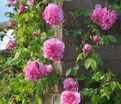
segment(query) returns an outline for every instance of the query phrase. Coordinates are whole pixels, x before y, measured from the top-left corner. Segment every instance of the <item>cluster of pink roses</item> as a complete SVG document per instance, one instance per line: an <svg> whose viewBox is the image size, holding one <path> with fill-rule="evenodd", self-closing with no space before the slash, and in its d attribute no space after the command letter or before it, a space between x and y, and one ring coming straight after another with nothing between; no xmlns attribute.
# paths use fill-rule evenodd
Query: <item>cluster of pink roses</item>
<svg viewBox="0 0 121 104"><path fill-rule="evenodd" d="M24 70L27 81L28 80L36 81L42 77L47 75L52 72L53 69L51 65L43 65L45 64L38 62L40 61L29 61L26 66ZM64 47L65 47L63 42L62 42L59 40L55 38L53 38L46 40L44 43L43 51L43 55L44 57L49 59L50 60L54 61L58 61L63 57Z"/></svg>
<svg viewBox="0 0 121 104"><path fill-rule="evenodd" d="M62 59L63 57L64 50L65 46L63 42L62 43L59 39L53 38L46 40L43 44L43 49L42 47L43 53L44 58L46 58L53 61L58 61ZM24 70L26 77L27 81L28 80L36 81L43 76L48 75L51 71L52 73L52 66L50 65L44 65L44 64L37 61L29 61L26 66ZM63 14L62 10L58 5L50 3L45 9L43 14L44 18L48 24L49 23L51 25L58 25L62 22L63 18ZM25 5L24 1L20 1L18 13L23 13L25 10ZM27 5L29 6L33 6L35 4L35 0L27 0ZM14 41L10 41L9 45L8 43L7 49L10 49L14 47L12 46L14 46L12 42ZM9 4L13 4L16 0L8 0L8 2ZM35 31L33 31L32 34L33 36L37 36L39 34ZM12 25L13 24L9 24L8 27L11 27Z"/></svg>
<svg viewBox="0 0 121 104"><path fill-rule="evenodd" d="M98 25L99 25L102 30L106 30L110 29L115 22L117 18L117 13L115 11L111 11L106 8L107 7L103 8L102 7L100 4L96 4L95 8L91 14L90 17L92 21Z"/></svg>
<svg viewBox="0 0 121 104"><path fill-rule="evenodd" d="M72 78L68 78L66 79L65 79L63 83L64 89L65 90L61 93L61 97L60 102L62 104L79 104L81 100L80 97L80 93L78 91L78 85L76 81Z"/></svg>
<svg viewBox="0 0 121 104"><path fill-rule="evenodd" d="M94 9L90 16L91 20L99 26L102 30L106 30L110 29L115 22L117 18L117 15L115 11L111 11L106 8L101 8L103 7L99 4L97 4ZM43 57L48 59L52 61L58 61L62 59L63 58L64 50L65 46L63 42L56 38L52 38L47 40L43 43L43 49L42 47L43 53ZM26 66L24 70L26 79L29 80L36 82L36 81L44 76L46 76L52 72L53 70L53 69L52 65L46 65L36 60L34 61L28 61ZM61 98L60 100L61 104L79 104L81 100L80 95L81 94L77 91L79 90L77 82L72 78L66 78L63 83L63 87L64 91L61 94ZM45 9L43 13L43 17L48 24L53 25L55 26L60 25L63 20L64 16L63 17L63 12L60 6L57 5L52 3L49 3L47 7ZM89 54L92 48L93 47L89 44L83 44L82 52L86 54L86 55ZM23 13L25 10L25 4L22 0L19 5L19 8L18 13ZM100 43L99 42L101 38L99 35L94 35L90 38L96 43ZM12 40L11 39L6 47L6 49L13 49L14 47L15 42ZM28 6L32 6L34 5L36 1L34 0L27 0L27 4ZM8 2L9 4L13 5L18 1L16 0L8 0ZM33 36L37 36L38 34L37 32L33 31L32 34ZM13 25L12 23L9 23L7 27L10 29Z"/></svg>
<svg viewBox="0 0 121 104"><path fill-rule="evenodd" d="M34 60L36 61L28 61L28 62L24 70L25 74L27 80L31 80L35 82L42 77L47 75L50 74L53 70L52 66L50 65L43 65L45 64L38 62L40 61Z"/></svg>

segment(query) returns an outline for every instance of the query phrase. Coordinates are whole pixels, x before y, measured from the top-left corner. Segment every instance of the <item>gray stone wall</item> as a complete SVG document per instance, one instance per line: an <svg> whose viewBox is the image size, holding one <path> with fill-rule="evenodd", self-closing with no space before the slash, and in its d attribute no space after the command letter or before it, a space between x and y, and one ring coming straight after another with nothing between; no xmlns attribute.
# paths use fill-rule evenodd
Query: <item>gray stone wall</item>
<svg viewBox="0 0 121 104"><path fill-rule="evenodd" d="M64 25L68 32L69 31L70 31L70 34L67 36L63 30L63 41L64 41L66 45L65 54L63 62L63 72L69 68L73 66L74 66L76 58L78 54L81 50L80 48L72 44L81 44L81 40L79 40L79 36L78 36L75 34L71 33L72 32L77 30L81 30L82 31L82 35L88 30L84 24L84 20L90 17L85 17L82 15L78 16L76 19L72 19L71 15L70 15L72 10L73 11L76 6L78 5L85 10L90 8L94 8L94 6L96 3L100 3L102 4L106 2L106 0L74 0L71 2L64 2L63 7L65 15L65 17L66 21ZM106 69L111 69L115 72L120 72L121 74L121 29L120 31L121 23L121 19L119 18L112 28L113 29L111 29L107 31L106 30L106 34L110 35L114 35L118 41L117 43L108 45L109 46L102 46L98 49L97 50L101 55L103 59L104 62L103 67Z"/></svg>

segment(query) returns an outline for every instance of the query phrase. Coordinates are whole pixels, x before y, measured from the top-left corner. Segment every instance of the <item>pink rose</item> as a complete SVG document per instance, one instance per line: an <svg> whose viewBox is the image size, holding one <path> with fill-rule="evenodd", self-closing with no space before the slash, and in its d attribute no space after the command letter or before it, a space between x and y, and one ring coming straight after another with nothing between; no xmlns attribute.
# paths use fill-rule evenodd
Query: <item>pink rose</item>
<svg viewBox="0 0 121 104"><path fill-rule="evenodd" d="M28 6L33 6L35 4L35 0L28 0L27 3Z"/></svg>
<svg viewBox="0 0 121 104"><path fill-rule="evenodd" d="M102 19L100 26L102 30L107 30L111 28L115 22L117 18L117 16L116 12L112 11L110 12L109 10L106 14L108 15L104 15L103 14Z"/></svg>
<svg viewBox="0 0 121 104"><path fill-rule="evenodd" d="M63 104L79 104L81 99L80 98L80 93L76 92L67 91L63 91L61 94L60 103Z"/></svg>
<svg viewBox="0 0 121 104"><path fill-rule="evenodd" d="M90 44L85 44L82 50L85 54L89 54L90 51L92 47Z"/></svg>
<svg viewBox="0 0 121 104"><path fill-rule="evenodd" d="M16 0L7 0L8 4L12 5L16 4Z"/></svg>
<svg viewBox="0 0 121 104"><path fill-rule="evenodd" d="M45 9L43 14L45 21L51 25L59 25L63 20L63 13L61 7L55 4L51 3L49 3L47 7Z"/></svg>
<svg viewBox="0 0 121 104"><path fill-rule="evenodd" d="M64 43L59 40L55 38L53 38L46 40L43 44L43 49L42 47L43 51L43 55L45 59L46 58L53 61L58 61L63 58L64 49L65 47Z"/></svg>
<svg viewBox="0 0 121 104"><path fill-rule="evenodd" d="M24 70L25 74L27 80L37 81L39 79L43 76L40 70L40 68L43 68L44 67L43 63L41 66L41 63L37 61L28 61L26 66Z"/></svg>
<svg viewBox="0 0 121 104"><path fill-rule="evenodd" d="M18 13L23 13L25 9L25 5L24 2L20 2L20 6L18 7L20 7L18 11Z"/></svg>
<svg viewBox="0 0 121 104"><path fill-rule="evenodd" d="M28 80L36 81L42 77L47 75L51 73L52 71L53 70L51 65L43 65L45 64L38 62L40 61L34 60L36 61L28 61L26 66L24 70L27 81Z"/></svg>
<svg viewBox="0 0 121 104"><path fill-rule="evenodd" d="M69 91L78 91L78 85L76 81L72 78L68 78L64 80L63 84L64 88L63 86L64 90Z"/></svg>
<svg viewBox="0 0 121 104"><path fill-rule="evenodd" d="M91 20L99 26L101 26L99 27L103 30L107 30L111 28L115 22L117 18L117 13L115 11L111 11L106 8L107 7L103 8L102 7L100 4L96 4L95 7L95 8L91 14L90 16Z"/></svg>
<svg viewBox="0 0 121 104"><path fill-rule="evenodd" d="M99 25L101 17L103 14L102 10L102 6L100 4L96 4L95 8L90 16L92 17L90 17L93 22Z"/></svg>
<svg viewBox="0 0 121 104"><path fill-rule="evenodd" d="M37 36L38 34L38 32L33 31L32 34L32 36Z"/></svg>
<svg viewBox="0 0 121 104"><path fill-rule="evenodd" d="M101 37L98 35L93 35L92 38L95 43L98 43L100 41Z"/></svg>
<svg viewBox="0 0 121 104"><path fill-rule="evenodd" d="M10 50L14 48L15 42L14 40L10 39L6 47L6 50Z"/></svg>
<svg viewBox="0 0 121 104"><path fill-rule="evenodd" d="M41 69L42 74L46 76L52 72L53 70L52 66L50 65L44 65L44 69Z"/></svg>
<svg viewBox="0 0 121 104"><path fill-rule="evenodd" d="M11 28L15 25L11 22L8 22L6 28L9 29L13 29Z"/></svg>

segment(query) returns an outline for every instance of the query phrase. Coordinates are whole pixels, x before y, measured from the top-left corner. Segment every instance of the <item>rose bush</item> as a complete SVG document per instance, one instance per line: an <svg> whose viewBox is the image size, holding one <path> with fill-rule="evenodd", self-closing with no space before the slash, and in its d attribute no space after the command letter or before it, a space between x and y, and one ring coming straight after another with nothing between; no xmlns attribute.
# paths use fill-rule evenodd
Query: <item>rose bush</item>
<svg viewBox="0 0 121 104"><path fill-rule="evenodd" d="M1 88L0 97L0 104L39 104L42 98L42 104L46 104L45 103L46 98L44 98L47 93L50 92L51 87L56 85L60 86L60 82L63 83L62 91L59 100L59 104L78 104L82 103L101 104L112 104L113 100L115 103L113 104L120 104L121 102L118 98L120 99L120 93L121 85L117 79L117 76L110 71L107 70L103 72L100 66L102 65L102 60L100 54L95 51L95 47L96 48L103 45L107 45L111 42L116 42L115 36L111 35L106 35L102 32L112 28L118 18L118 16L120 14L120 7L118 3L112 0L108 3L106 8L99 4L96 4L94 9L89 12L81 11L83 15L90 17L86 20L85 24L89 30L83 35L79 36L83 43L78 46L82 48L77 58L76 62L75 67L68 69L64 76L68 77L62 81L59 76L60 74L57 68L55 63L62 60L64 55L65 46L64 42L60 41L59 39L55 38L55 35L57 30L66 19L64 21L64 12L58 2L58 0L54 0L54 2L50 4L48 0L8 0L8 5L14 8L14 13L7 13L5 14L11 18L7 25L2 30L1 40L5 36L6 32L10 29L14 29L13 34L15 35L15 39L10 39L5 49L1 51L0 59L0 90ZM79 71L80 67L80 62L82 62L84 67L89 70L82 74ZM76 12L78 16L78 12L81 7L80 7L73 13L71 13L74 17L75 15ZM83 81L83 85L79 83ZM114 4L118 5L116 8ZM77 34L80 33L76 31Z"/></svg>
<svg viewBox="0 0 121 104"><path fill-rule="evenodd" d="M37 104L40 102L39 99L42 98L42 103L44 104L43 93L50 91L50 87L59 84L59 72L56 68L54 62L59 61L63 58L63 55L65 46L63 42L56 38L54 38L54 36L56 32L56 28L47 30L46 24L55 25L60 25L63 20L63 13L60 6L58 4L52 3L48 3L47 1L43 2L44 1L26 0L27 1L22 0L18 1L19 0L8 0L8 6L10 6L14 8L14 13L7 13L7 15L11 18L7 25L2 31L5 33L10 29L14 29L13 33L11 33L15 35L15 39L10 39L5 49L0 52L4 55L1 55L2 59L2 61L0 61L1 65L0 66L3 70L1 70L1 74L3 77L0 83L3 83L1 88L2 90L0 94L0 99L1 97L0 103L21 103L25 104L30 103ZM5 91L5 95L3 94ZM5 36L1 37L2 38Z"/></svg>

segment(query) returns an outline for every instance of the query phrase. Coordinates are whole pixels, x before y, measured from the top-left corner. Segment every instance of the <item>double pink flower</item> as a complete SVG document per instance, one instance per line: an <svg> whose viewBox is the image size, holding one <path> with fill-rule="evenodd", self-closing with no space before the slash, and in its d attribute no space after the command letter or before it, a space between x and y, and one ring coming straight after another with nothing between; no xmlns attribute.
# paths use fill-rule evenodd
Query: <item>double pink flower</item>
<svg viewBox="0 0 121 104"><path fill-rule="evenodd" d="M43 53L44 58L46 58L53 61L58 61L63 58L63 55L65 46L63 42L56 38L52 38L47 40L43 43L43 49L42 47Z"/></svg>
<svg viewBox="0 0 121 104"><path fill-rule="evenodd" d="M51 73L53 69L51 65L43 65L45 64L38 62L40 61L34 60L36 61L28 61L26 66L24 70L26 79L29 80L31 80L35 82L42 77L47 75Z"/></svg>
<svg viewBox="0 0 121 104"><path fill-rule="evenodd" d="M72 78L68 78L64 80L63 85L63 89L69 91L78 91L78 85L76 81Z"/></svg>
<svg viewBox="0 0 121 104"><path fill-rule="evenodd" d="M51 3L49 3L47 7L45 9L43 14L45 21L51 25L58 25L62 22L64 15L63 17L63 13L61 7L55 4Z"/></svg>
<svg viewBox="0 0 121 104"><path fill-rule="evenodd" d="M111 28L115 22L117 18L117 13L115 11L111 11L106 8L107 7L103 8L102 7L100 4L96 4L95 8L91 14L90 16L91 20L99 26L101 26L99 27L103 30L107 30Z"/></svg>

